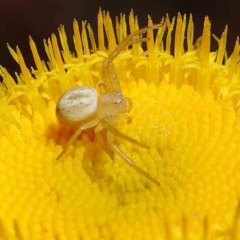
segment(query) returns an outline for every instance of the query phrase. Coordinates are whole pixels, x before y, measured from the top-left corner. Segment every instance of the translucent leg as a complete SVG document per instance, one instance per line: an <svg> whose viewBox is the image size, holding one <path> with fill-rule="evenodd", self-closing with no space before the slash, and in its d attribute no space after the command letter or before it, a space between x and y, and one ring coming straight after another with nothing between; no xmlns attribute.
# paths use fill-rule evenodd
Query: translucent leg
<svg viewBox="0 0 240 240"><path fill-rule="evenodd" d="M104 60L103 65L103 72L105 75L105 77L108 77L110 85L112 89L112 91L117 91L121 92L121 88L112 64L113 61L121 51L125 49L128 46L137 43L148 41L148 38L144 38L134 39L132 38L134 37L150 30L159 28L163 24L155 24L157 25L150 26L139 30L127 36L120 44L109 56L109 57Z"/></svg>
<svg viewBox="0 0 240 240"><path fill-rule="evenodd" d="M157 29L163 25L161 24L156 24L151 26L150 26L139 30L134 32L126 37L120 44L109 56L104 62L106 61L111 62L115 59L118 54L128 46L135 43L143 42L148 40L148 38L144 38L134 39L132 38L134 37L141 34L151 30L153 29Z"/></svg>
<svg viewBox="0 0 240 240"><path fill-rule="evenodd" d="M107 85L104 83L99 83L98 86L99 92L100 90L101 95L106 94L108 91Z"/></svg>
<svg viewBox="0 0 240 240"><path fill-rule="evenodd" d="M130 137L122 133L118 130L105 120L103 119L101 122L105 129L106 129L111 132L111 133L124 139L132 143L140 146L144 148L149 149L149 147L145 145Z"/></svg>
<svg viewBox="0 0 240 240"><path fill-rule="evenodd" d="M157 180L152 177L146 172L139 167L126 155L114 144L113 138L113 134L111 132L107 132L107 140L109 145L113 151L117 154L131 167L138 172L138 173L146 178L158 186L160 186L160 184Z"/></svg>
<svg viewBox="0 0 240 240"><path fill-rule="evenodd" d="M103 138L100 133L101 132L95 131L95 135L98 142L104 151L109 155L112 160L113 158L113 150L109 148L108 144L106 144L106 140L105 142Z"/></svg>
<svg viewBox="0 0 240 240"><path fill-rule="evenodd" d="M132 102L131 98L127 97L125 97L125 99L127 103L127 112L129 113L131 111L132 107Z"/></svg>
<svg viewBox="0 0 240 240"><path fill-rule="evenodd" d="M65 147L64 147L62 152L61 152L57 158L57 160L61 159L63 156L67 151L70 145L72 145L77 138L82 132L83 131L87 129L91 128L97 125L100 122L96 119L94 120L93 120L85 124L78 128L70 138L67 143Z"/></svg>

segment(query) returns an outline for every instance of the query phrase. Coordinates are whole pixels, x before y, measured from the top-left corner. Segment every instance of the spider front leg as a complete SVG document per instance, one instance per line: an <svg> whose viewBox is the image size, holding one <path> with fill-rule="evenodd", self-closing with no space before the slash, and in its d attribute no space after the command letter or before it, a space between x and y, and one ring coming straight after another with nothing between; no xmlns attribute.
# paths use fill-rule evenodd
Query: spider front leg
<svg viewBox="0 0 240 240"><path fill-rule="evenodd" d="M103 65L103 74L104 72L106 78L108 78L112 91L117 91L121 92L121 88L112 64L113 60L119 55L121 51L125 49L128 46L137 43L144 42L148 41L148 38L146 38L132 39L136 36L151 30L154 29L156 29L162 26L162 24L154 24L156 25L149 26L147 27L134 32L126 37L112 53L104 60Z"/></svg>

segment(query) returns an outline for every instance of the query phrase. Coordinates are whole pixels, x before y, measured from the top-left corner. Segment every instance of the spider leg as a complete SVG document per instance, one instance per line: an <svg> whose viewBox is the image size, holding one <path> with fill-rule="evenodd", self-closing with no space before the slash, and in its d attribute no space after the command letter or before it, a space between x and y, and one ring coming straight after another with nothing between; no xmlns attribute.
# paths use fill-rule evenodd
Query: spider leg
<svg viewBox="0 0 240 240"><path fill-rule="evenodd" d="M130 137L122 133L113 126L107 121L104 119L102 119L101 122L103 124L104 128L105 128L113 134L118 136L128 141L133 143L134 144L138 145L144 148L149 149L149 147L145 145Z"/></svg>
<svg viewBox="0 0 240 240"><path fill-rule="evenodd" d="M97 125L100 122L96 119L93 120L84 124L76 130L72 136L71 136L66 145L63 149L61 153L58 155L57 160L61 159L63 156L67 151L70 145L72 145L79 135L85 130L93 127Z"/></svg>
<svg viewBox="0 0 240 240"><path fill-rule="evenodd" d="M117 78L117 76L115 72L112 64L113 60L117 57L118 54L128 46L136 43L148 41L148 38L144 38L134 39L132 38L134 37L141 34L146 32L150 30L159 28L163 24L157 24L155 25L149 26L147 27L134 32L126 37L110 55L104 60L103 65L103 73L107 75L107 76L104 77L108 77L110 84L111 88L112 86L113 91L117 91L121 92L121 88Z"/></svg>
<svg viewBox="0 0 240 240"><path fill-rule="evenodd" d="M103 129L103 127L101 123L99 124L98 124L96 128L94 130L95 135L98 142L105 152L109 155L112 160L113 158L113 152L111 148L110 150L109 146L108 148L101 134L100 133Z"/></svg>
<svg viewBox="0 0 240 240"><path fill-rule="evenodd" d="M150 176L147 172L143 170L139 167L125 154L120 150L116 144L114 144L113 138L114 134L113 136L112 132L107 131L107 140L109 145L113 151L117 154L131 167L138 172L138 173L146 178L158 186L160 186L160 184L157 180Z"/></svg>
<svg viewBox="0 0 240 240"><path fill-rule="evenodd" d="M154 24L156 25L149 26L134 32L126 37L118 46L109 56L109 57L104 60L104 62L105 62L111 63L116 57L120 52L130 45L141 42L148 41L148 38L144 38L134 39L132 38L141 34L149 31L153 29L156 29L162 26L162 24ZM105 64L102 65L106 65L106 63Z"/></svg>
<svg viewBox="0 0 240 240"><path fill-rule="evenodd" d="M98 88L101 94L102 95L107 93L108 92L107 85L106 84L101 82L101 83L98 84Z"/></svg>
<svg viewBox="0 0 240 240"><path fill-rule="evenodd" d="M132 107L133 103L132 105L132 101L131 98L127 97L125 97L125 99L127 103L127 112L129 113L131 111Z"/></svg>

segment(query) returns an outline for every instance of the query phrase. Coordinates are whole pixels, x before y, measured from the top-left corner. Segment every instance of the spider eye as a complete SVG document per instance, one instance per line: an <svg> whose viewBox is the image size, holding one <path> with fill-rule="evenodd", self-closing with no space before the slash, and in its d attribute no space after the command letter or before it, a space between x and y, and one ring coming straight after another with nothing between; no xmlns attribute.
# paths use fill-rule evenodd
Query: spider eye
<svg viewBox="0 0 240 240"><path fill-rule="evenodd" d="M56 107L56 114L59 120L60 121L67 124L76 124L81 123L86 121L93 116L96 112L97 111L98 97L97 91L94 88L90 87L82 86L84 87L76 87L69 90L65 93L62 96L59 100Z"/></svg>
<svg viewBox="0 0 240 240"><path fill-rule="evenodd" d="M121 104L123 101L123 96L121 92L120 91L116 91L115 94L115 104Z"/></svg>

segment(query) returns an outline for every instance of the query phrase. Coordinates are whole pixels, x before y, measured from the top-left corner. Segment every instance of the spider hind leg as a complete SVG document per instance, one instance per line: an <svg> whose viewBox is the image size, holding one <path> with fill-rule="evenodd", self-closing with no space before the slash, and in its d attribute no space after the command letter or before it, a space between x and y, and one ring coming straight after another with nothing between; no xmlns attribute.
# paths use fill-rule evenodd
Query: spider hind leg
<svg viewBox="0 0 240 240"><path fill-rule="evenodd" d="M126 154L122 152L119 148L114 142L114 135L118 136L124 139L142 147L148 149L149 147L124 134L119 131L105 120L104 120L101 122L103 127L107 130L106 135L107 133L107 142L111 150L114 152L122 159L131 167L141 175L143 176L158 186L160 186L160 184L156 179L152 177L145 171L136 165Z"/></svg>

